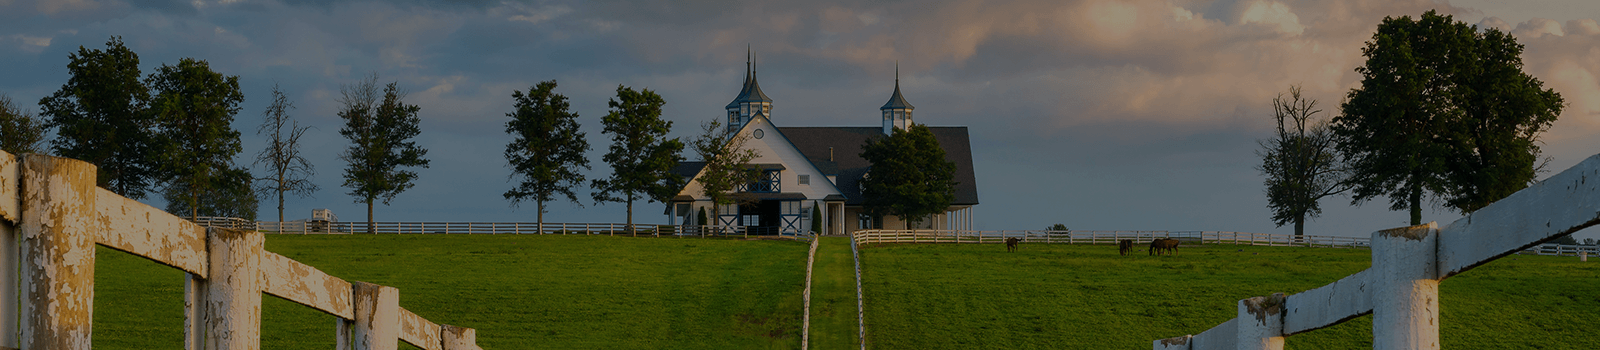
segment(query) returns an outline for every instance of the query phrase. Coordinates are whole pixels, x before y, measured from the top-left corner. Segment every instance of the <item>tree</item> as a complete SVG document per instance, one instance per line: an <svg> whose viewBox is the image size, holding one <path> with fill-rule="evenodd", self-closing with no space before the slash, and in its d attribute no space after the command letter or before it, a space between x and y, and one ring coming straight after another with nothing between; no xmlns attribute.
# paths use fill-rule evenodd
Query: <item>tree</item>
<svg viewBox="0 0 1600 350"><path fill-rule="evenodd" d="M198 216L201 197L210 195L223 172L231 170L233 157L242 150L239 138L240 133L232 128L231 124L243 100L236 76L226 76L211 70L207 61L184 58L175 66L163 65L148 78L148 86L157 92L151 106L159 126L158 137L161 152L156 154L163 178L169 185L187 191L180 199L188 202L192 218Z"/></svg>
<svg viewBox="0 0 1600 350"><path fill-rule="evenodd" d="M1551 90L1539 90L1543 83L1521 72L1520 48L1513 38L1492 28L1479 32L1475 27L1429 10L1416 21L1408 16L1385 19L1362 52L1368 60L1355 70L1362 75L1362 86L1351 91L1342 107L1343 114L1334 118L1333 129L1340 141L1338 148L1349 164L1354 204L1387 195L1393 211L1409 208L1412 224L1421 224L1421 203L1425 193L1466 214L1526 186L1538 171L1532 165L1539 157L1535 137L1552 123L1561 110L1560 95Z"/></svg>
<svg viewBox="0 0 1600 350"><path fill-rule="evenodd" d="M347 193L356 198L357 203L366 203L368 211L368 232L374 232L373 205L379 198L386 206L397 195L412 187L417 174L401 167L428 167L429 160L423 158L427 151L418 147L412 139L420 134L419 106L403 104L404 93L399 90L396 81L385 85L380 103L375 74L353 85L341 87L343 108L337 113L346 123L339 133L352 142L352 146L340 154L340 159L347 161L343 186L352 190Z"/></svg>
<svg viewBox="0 0 1600 350"><path fill-rule="evenodd" d="M0 150L15 155L26 153L39 153L43 151L42 145L47 129L42 118L34 116L31 112L25 111L15 104L9 96L0 93Z"/></svg>
<svg viewBox="0 0 1600 350"><path fill-rule="evenodd" d="M105 50L91 50L80 47L77 53L69 55L68 73L72 76L57 92L40 100L41 116L46 118L48 127L56 128L57 137L51 141L52 148L58 156L78 159L97 165L97 184L127 198L142 199L158 180L154 114L146 110L150 92L141 81L138 56L124 45L119 37L111 37Z"/></svg>
<svg viewBox="0 0 1600 350"><path fill-rule="evenodd" d="M583 132L579 131L578 115L569 111L570 106L566 96L552 92L557 85L556 81L550 80L530 87L526 94L515 90L512 95L515 110L506 115L513 119L506 123L506 132L513 135L514 140L506 146L505 156L512 170L511 178L520 176L524 179L517 187L503 194L515 206L519 201L531 199L536 202L539 227L543 227L543 215L546 211L545 203L556 199L555 195L561 195L575 203L579 201L571 188L582 184L585 179L580 169L591 169L585 154L590 148Z"/></svg>
<svg viewBox="0 0 1600 350"><path fill-rule="evenodd" d="M745 149L744 144L748 141L748 137L723 127L718 121L714 120L702 125L703 133L692 142L693 148L705 164L695 181L701 185L703 195L711 199L713 203L711 219L715 223L708 223L702 217L701 225L721 225L720 218L722 205L737 204L733 191L737 186L756 181L761 174L749 163L759 155L753 150Z"/></svg>
<svg viewBox="0 0 1600 350"><path fill-rule="evenodd" d="M1059 223L1057 223L1050 226L1045 230L1050 231L1068 231L1070 230L1066 225Z"/></svg>
<svg viewBox="0 0 1600 350"><path fill-rule="evenodd" d="M1281 94L1272 100L1277 127L1274 138L1258 141L1263 148L1256 153L1262 157L1262 164L1256 168L1264 174L1269 209L1273 212L1272 221L1279 227L1293 222L1296 236L1304 235L1304 223L1308 217L1315 218L1321 214L1320 199L1342 192L1348 187L1343 181L1343 166L1338 157L1334 135L1326 120L1313 120L1314 115L1323 112L1316 107L1317 101L1304 99L1299 86L1290 86L1288 98Z"/></svg>
<svg viewBox="0 0 1600 350"><path fill-rule="evenodd" d="M684 159L681 154L685 144L675 138L666 140L665 136L670 130L673 122L661 120L661 107L666 103L660 96L647 88L637 92L619 84L616 97L608 102L611 110L603 119L604 127L603 132L611 135L612 144L603 159L612 169L611 178L594 180L590 186L597 191L591 193L596 203L613 202L626 202L627 206L629 232L633 232L633 202L641 198L660 203L667 203L682 186L683 180L671 170Z"/></svg>
<svg viewBox="0 0 1600 350"><path fill-rule="evenodd" d="M257 134L267 138L268 144L256 157L255 166L265 165L269 176L255 179L260 184L255 191L264 195L275 195L277 200L278 222L284 222L285 193L292 193L303 198L309 196L320 188L310 181L315 174L314 166L300 154L300 139L310 127L301 127L287 111L295 107L278 86L274 85L271 92L272 96L271 102L263 113L263 123L258 127Z"/></svg>
<svg viewBox="0 0 1600 350"><path fill-rule="evenodd" d="M955 164L945 159L945 153L928 127L924 125L913 125L908 130L896 129L889 137L876 137L868 139L862 148L861 156L872 164L868 174L861 179L864 209L872 216L893 215L902 218L908 230L914 222L945 211L954 199L954 178Z"/></svg>
<svg viewBox="0 0 1600 350"><path fill-rule="evenodd" d="M814 234L821 234L823 231L822 222L822 218L820 213L823 208L821 201L814 201L814 204L811 208L811 232Z"/></svg>
<svg viewBox="0 0 1600 350"><path fill-rule="evenodd" d="M180 212L189 211L201 216L239 218L249 221L256 221L259 201L250 185L253 179L248 169L238 168L231 168L220 171L218 176L211 177L212 183L206 185L212 190L205 192L196 202L198 206L191 206L188 196L192 193L184 182L172 183L164 189L163 194L168 203L166 212Z"/></svg>
<svg viewBox="0 0 1600 350"><path fill-rule="evenodd" d="M1541 81L1524 73L1520 57L1523 47L1510 35L1494 29L1476 34L1476 66L1458 77L1462 80L1454 88L1458 93L1459 120L1451 124L1444 138L1451 152L1446 162L1448 176L1446 205L1463 213L1473 212L1532 184L1548 158L1542 158L1538 138L1539 134L1549 129L1565 106L1562 97L1552 89L1543 89Z"/></svg>

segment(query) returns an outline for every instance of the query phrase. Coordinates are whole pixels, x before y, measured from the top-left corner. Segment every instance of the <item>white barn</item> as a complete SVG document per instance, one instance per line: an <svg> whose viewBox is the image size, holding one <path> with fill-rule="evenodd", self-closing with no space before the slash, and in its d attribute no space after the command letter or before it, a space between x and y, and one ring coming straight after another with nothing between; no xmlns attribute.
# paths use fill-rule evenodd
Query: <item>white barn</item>
<svg viewBox="0 0 1600 350"><path fill-rule="evenodd" d="M870 163L860 157L861 147L869 138L882 136L913 124L913 108L902 95L896 78L895 89L887 104L879 108L882 126L840 127L787 127L775 125L772 118L773 100L761 91L753 70L749 67L740 94L725 107L728 114L727 126L749 139L744 146L758 154L750 163L762 169L762 180L735 189L743 204L724 205L720 217L699 222L699 212L714 213L711 200L703 195L702 187L695 180L704 166L704 162L683 162L675 171L689 180L666 208L672 224L750 226L789 233L808 231L812 228L813 211L818 209L824 234L841 234L868 228L902 228L905 220L893 217L872 217L865 214L859 182L870 168ZM944 213L920 222L917 228L971 230L971 207L978 205L978 199L967 128L958 127L930 127L946 153L946 158L956 165L955 201Z"/></svg>

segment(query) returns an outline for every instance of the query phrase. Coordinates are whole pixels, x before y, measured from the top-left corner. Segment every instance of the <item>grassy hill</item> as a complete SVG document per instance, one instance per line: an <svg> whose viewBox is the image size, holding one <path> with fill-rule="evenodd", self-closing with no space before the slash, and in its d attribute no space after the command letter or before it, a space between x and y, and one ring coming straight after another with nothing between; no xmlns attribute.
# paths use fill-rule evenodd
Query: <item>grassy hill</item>
<svg viewBox="0 0 1600 350"><path fill-rule="evenodd" d="M1321 286L1370 266L1368 250L1217 245L1181 248L1180 256L1118 256L1115 246L1025 244L1019 252L1007 253L1002 245L879 245L863 249L869 343L876 349L1072 349L1095 348L1149 349L1151 340L1201 332L1234 317L1236 300L1276 292L1294 293ZM1448 279L1441 285L1441 334L1446 348L1600 348L1600 320L1592 311L1600 308L1600 262L1579 263L1574 257L1512 256ZM1288 349L1334 349L1371 348L1370 317L1363 317L1341 325L1286 338Z"/></svg>
<svg viewBox="0 0 1600 350"><path fill-rule="evenodd" d="M267 248L343 278L395 286L401 290L401 305L437 322L476 328L484 348L607 349L797 349L806 245L800 242L582 236L268 235ZM1232 317L1236 299L1278 292L1294 293L1323 285L1369 266L1368 250L1217 245L1184 248L1177 257L1118 256L1114 246L1024 244L1019 252L1007 253L1001 244L880 245L863 249L869 343L873 349L1088 348L1148 349L1150 340L1204 331ZM1512 256L1446 280L1441 287L1444 347L1450 348L1599 348L1600 262L1579 263L1572 257ZM94 344L97 349L179 348L182 344L182 272L103 247L98 252ZM847 238L824 238L819 249L813 303L813 349L850 348L855 342L853 271ZM334 317L267 295L263 307L263 348L332 348ZM1290 349L1341 349L1370 347L1370 318L1363 317L1342 325L1287 338Z"/></svg>
<svg viewBox="0 0 1600 350"><path fill-rule="evenodd" d="M266 248L348 280L373 282L400 288L400 305L436 322L477 328L479 344L488 349L660 349L790 349L799 347L801 303L807 244L799 242L585 236L343 235L268 235ZM97 254L95 334L95 349L182 348L182 273L132 255L101 247ZM263 349L333 348L334 316L266 295L263 304Z"/></svg>

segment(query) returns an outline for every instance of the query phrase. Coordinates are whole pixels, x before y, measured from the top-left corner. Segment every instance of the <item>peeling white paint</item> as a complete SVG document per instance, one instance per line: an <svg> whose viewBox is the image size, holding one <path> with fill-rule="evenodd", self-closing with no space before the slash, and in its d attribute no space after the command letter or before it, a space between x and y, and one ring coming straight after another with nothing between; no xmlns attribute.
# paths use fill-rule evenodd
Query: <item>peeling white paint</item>
<svg viewBox="0 0 1600 350"><path fill-rule="evenodd" d="M96 188L96 224L97 242L109 247L144 257L203 277L207 277L207 261L205 228L186 220L131 199L126 198L104 189Z"/></svg>
<svg viewBox="0 0 1600 350"><path fill-rule="evenodd" d="M443 350L483 350L476 343L476 333L474 329L447 325L441 325L442 340Z"/></svg>
<svg viewBox="0 0 1600 350"><path fill-rule="evenodd" d="M24 255L20 277L21 311L28 315L19 326L19 347L27 349L90 349L93 310L94 250L93 233L88 230L95 204L95 167L85 162L70 159L29 154L22 161L23 202L21 206L21 251Z"/></svg>
<svg viewBox="0 0 1600 350"><path fill-rule="evenodd" d="M1373 293L1379 297L1374 299L1372 324L1374 349L1439 349L1439 315L1437 267L1436 253L1440 236L1437 223L1379 231L1372 234L1372 276Z"/></svg>
<svg viewBox="0 0 1600 350"><path fill-rule="evenodd" d="M210 255L211 276L205 280L206 291L203 308L206 349L260 350L261 298L260 268L264 242L264 236L259 232L212 228L207 230Z"/></svg>
<svg viewBox="0 0 1600 350"><path fill-rule="evenodd" d="M265 252L262 261L261 273L265 292L280 297L320 310L344 319L355 319L352 301L352 284L344 280L327 274L315 268L275 253Z"/></svg>
<svg viewBox="0 0 1600 350"><path fill-rule="evenodd" d="M352 342L355 350L396 350L398 346L400 323L399 292L396 288L363 282L353 282L353 295L355 320L352 335Z"/></svg>
<svg viewBox="0 0 1600 350"><path fill-rule="evenodd" d="M423 349L428 350L442 350L441 335L441 327L440 326L421 317L404 308L400 308L400 336L401 340Z"/></svg>
<svg viewBox="0 0 1600 350"><path fill-rule="evenodd" d="M17 223L21 217L20 179L21 175L18 159L12 155L0 150L0 219L13 223Z"/></svg>
<svg viewBox="0 0 1600 350"><path fill-rule="evenodd" d="M1283 317L1284 295L1280 293L1269 296L1249 298L1237 301L1236 328L1236 345L1238 350L1280 350L1284 348Z"/></svg>

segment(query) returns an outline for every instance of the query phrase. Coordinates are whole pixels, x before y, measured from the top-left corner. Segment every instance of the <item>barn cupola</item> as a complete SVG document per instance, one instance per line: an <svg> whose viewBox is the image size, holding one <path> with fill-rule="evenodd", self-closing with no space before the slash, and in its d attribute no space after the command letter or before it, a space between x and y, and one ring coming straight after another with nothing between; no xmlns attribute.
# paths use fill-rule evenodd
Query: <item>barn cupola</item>
<svg viewBox="0 0 1600 350"><path fill-rule="evenodd" d="M907 130L913 123L912 115L914 108L902 95L899 85L899 80L898 63L896 69L895 90L887 103L880 108L883 120L883 133L886 135L891 135L894 129L898 129Z"/></svg>
<svg viewBox="0 0 1600 350"><path fill-rule="evenodd" d="M745 80L741 91L737 97L726 106L728 117L727 126L730 132L738 130L751 120L757 115L762 115L770 118L770 112L772 108L772 100L762 92L757 81L755 71L753 67L753 55L747 50L747 70Z"/></svg>

